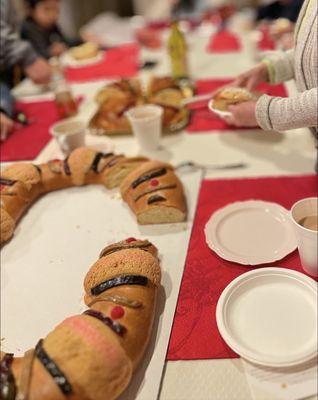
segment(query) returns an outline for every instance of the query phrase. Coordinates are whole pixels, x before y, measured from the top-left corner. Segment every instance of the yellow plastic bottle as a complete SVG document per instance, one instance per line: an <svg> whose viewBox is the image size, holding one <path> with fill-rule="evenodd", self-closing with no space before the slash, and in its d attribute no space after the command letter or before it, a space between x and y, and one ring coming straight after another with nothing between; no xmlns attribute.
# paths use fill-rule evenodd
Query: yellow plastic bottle
<svg viewBox="0 0 318 400"><path fill-rule="evenodd" d="M173 78L188 78L187 48L187 44L183 33L180 31L178 21L173 21L171 28L171 32L168 41L168 51L170 56L171 66L171 71Z"/></svg>

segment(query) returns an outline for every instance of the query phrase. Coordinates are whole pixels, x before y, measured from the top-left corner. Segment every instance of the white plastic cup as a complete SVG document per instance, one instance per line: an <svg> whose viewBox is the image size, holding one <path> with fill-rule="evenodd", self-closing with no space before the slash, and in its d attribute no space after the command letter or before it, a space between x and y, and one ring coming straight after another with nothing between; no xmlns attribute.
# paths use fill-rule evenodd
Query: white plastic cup
<svg viewBox="0 0 318 400"><path fill-rule="evenodd" d="M55 124L51 126L50 130L50 134L54 137L62 151L67 156L70 152L79 147L85 146L85 142L86 126L82 121L76 120L65 120Z"/></svg>
<svg viewBox="0 0 318 400"><path fill-rule="evenodd" d="M318 199L314 197L312 198L306 198L299 201L294 204L291 209L291 215L298 243L298 249L304 271L313 276L318 277L318 232L314 230L306 228L298 222L302 221L305 217L317 215Z"/></svg>
<svg viewBox="0 0 318 400"><path fill-rule="evenodd" d="M145 105L135 107L127 111L125 115L126 115L131 124L133 132L142 150L149 151L156 151L159 147L162 130L162 122L163 108L157 105Z"/></svg>

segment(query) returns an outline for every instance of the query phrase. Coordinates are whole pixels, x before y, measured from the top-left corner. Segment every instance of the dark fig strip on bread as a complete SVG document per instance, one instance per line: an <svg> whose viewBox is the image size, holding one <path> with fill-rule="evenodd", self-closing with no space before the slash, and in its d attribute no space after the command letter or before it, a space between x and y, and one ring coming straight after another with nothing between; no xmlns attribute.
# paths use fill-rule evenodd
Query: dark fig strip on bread
<svg viewBox="0 0 318 400"><path fill-rule="evenodd" d="M68 163L68 156L64 161L63 163L64 169L65 174L67 175L71 175L71 171Z"/></svg>
<svg viewBox="0 0 318 400"><path fill-rule="evenodd" d="M88 316L93 317L99 320L105 325L107 326L118 335L123 336L126 331L126 328L119 323L104 315L100 312L95 310L90 309L83 312L83 314Z"/></svg>
<svg viewBox="0 0 318 400"><path fill-rule="evenodd" d="M165 168L161 168L148 173L144 175L143 175L134 181L132 182L131 186L134 190L135 189L141 184L145 182L154 178L162 176L166 174L167 173L167 169Z"/></svg>
<svg viewBox="0 0 318 400"><path fill-rule="evenodd" d="M36 346L35 350L35 354L38 359L51 376L61 391L64 395L68 396L72 394L72 387L64 374L54 361L50 357L47 353L43 347L43 339L41 339Z"/></svg>
<svg viewBox="0 0 318 400"><path fill-rule="evenodd" d="M0 398L4 400L15 400L16 396L16 386L14 377L11 370L11 363L12 365L14 355L10 353L6 354L5 354L0 363L0 379L1 383L0 388Z"/></svg>
<svg viewBox="0 0 318 400"><path fill-rule="evenodd" d="M0 185L9 186L13 186L17 181L15 180L0 178Z"/></svg>
<svg viewBox="0 0 318 400"><path fill-rule="evenodd" d="M109 289L117 286L128 285L134 285L147 286L148 284L148 278L140 275L125 275L108 280L101 283L91 289L91 294L94 295L98 295Z"/></svg>
<svg viewBox="0 0 318 400"><path fill-rule="evenodd" d="M176 189L177 185L175 184L171 184L173 185L168 185L160 187L157 187L154 189L149 190L143 193L142 193L133 200L136 202L142 198L143 197L151 193L155 193L156 192L165 190Z"/></svg>

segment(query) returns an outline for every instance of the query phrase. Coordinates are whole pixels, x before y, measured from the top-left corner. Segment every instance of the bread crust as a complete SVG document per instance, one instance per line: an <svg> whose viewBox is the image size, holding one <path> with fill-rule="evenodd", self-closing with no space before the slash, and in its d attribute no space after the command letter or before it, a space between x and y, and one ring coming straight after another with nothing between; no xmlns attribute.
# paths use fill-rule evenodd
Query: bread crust
<svg viewBox="0 0 318 400"><path fill-rule="evenodd" d="M176 175L171 165L157 161L151 161L144 164L126 177L122 183L120 188L123 199L128 204L132 211L136 214L138 223L143 224L166 223L182 222L186 219L187 209L185 197L182 183Z"/></svg>
<svg viewBox="0 0 318 400"><path fill-rule="evenodd" d="M115 400L129 384L132 374L142 358L150 339L155 312L157 292L160 285L161 275L156 247L147 241L128 238L129 239L108 246L103 250L108 254L103 256L91 267L86 276L84 285L86 291L85 302L89 309L82 314L69 317L58 325L40 342L40 346L50 361L50 367L60 370L55 380L39 353L37 345L30 363L26 363L26 355L21 358L14 358L10 369L14 377L17 393L22 394L22 378L26 372L30 379L26 389L29 400L62 400L66 398L73 400ZM123 276L128 273L146 276L150 279L147 285L123 285L111 287L99 296L90 295L90 287L101 279L107 279L114 276ZM67 397L63 395L66 383L69 389ZM134 243L135 248L122 248L130 243Z"/></svg>
<svg viewBox="0 0 318 400"><path fill-rule="evenodd" d="M67 159L63 160L52 160L47 163L36 165L29 163L21 163L13 164L6 168L1 173L1 208L4 220L0 227L1 238L0 243L6 242L13 234L14 228L20 218L30 205L41 195L49 192L75 186L80 186L88 184L101 184L110 189L118 187L124 178L148 159L144 157L125 157L124 155L104 154L87 147L81 147L73 151Z"/></svg>

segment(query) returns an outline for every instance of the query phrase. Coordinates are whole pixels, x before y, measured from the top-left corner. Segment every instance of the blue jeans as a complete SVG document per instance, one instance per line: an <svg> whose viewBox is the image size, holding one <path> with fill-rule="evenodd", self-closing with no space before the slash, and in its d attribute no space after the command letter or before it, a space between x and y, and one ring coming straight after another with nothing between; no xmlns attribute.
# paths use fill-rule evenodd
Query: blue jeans
<svg viewBox="0 0 318 400"><path fill-rule="evenodd" d="M11 118L13 117L14 105L14 99L12 95L11 94L10 89L7 85L2 82L0 82L0 111L3 112Z"/></svg>

